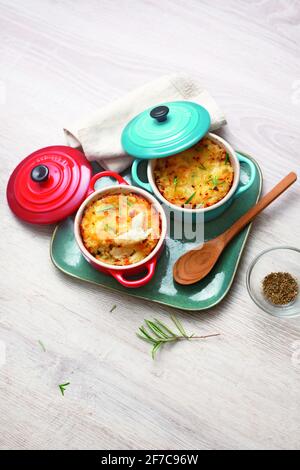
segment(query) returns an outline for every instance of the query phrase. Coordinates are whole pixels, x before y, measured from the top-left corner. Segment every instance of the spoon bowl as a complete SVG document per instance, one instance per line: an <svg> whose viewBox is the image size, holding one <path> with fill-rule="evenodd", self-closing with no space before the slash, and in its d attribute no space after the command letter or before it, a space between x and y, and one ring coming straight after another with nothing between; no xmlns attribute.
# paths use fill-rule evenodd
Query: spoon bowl
<svg viewBox="0 0 300 470"><path fill-rule="evenodd" d="M199 280L199 274L203 278L209 273L217 261L222 251L224 246L222 238L218 237L205 243L201 246L188 252L188 256L182 255L174 265L173 274L177 282L183 285L188 285L197 282ZM201 266L201 272L198 270Z"/></svg>

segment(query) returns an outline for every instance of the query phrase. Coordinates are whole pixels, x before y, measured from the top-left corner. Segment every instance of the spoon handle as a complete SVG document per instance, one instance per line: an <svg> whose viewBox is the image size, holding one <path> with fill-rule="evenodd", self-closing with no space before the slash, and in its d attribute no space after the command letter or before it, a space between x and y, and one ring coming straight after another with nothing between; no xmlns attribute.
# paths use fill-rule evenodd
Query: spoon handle
<svg viewBox="0 0 300 470"><path fill-rule="evenodd" d="M223 239L226 245L236 235L250 222L261 212L273 201L278 197L287 189L297 180L297 176L295 172L291 172L281 180L273 189L260 199L258 203L249 210L239 219L226 231L223 234Z"/></svg>

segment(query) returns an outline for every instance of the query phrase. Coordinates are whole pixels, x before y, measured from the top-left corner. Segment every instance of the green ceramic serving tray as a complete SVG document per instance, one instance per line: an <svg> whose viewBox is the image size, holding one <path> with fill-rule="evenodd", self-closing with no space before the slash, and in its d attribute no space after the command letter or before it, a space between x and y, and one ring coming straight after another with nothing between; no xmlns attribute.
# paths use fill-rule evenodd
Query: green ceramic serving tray
<svg viewBox="0 0 300 470"><path fill-rule="evenodd" d="M156 273L151 281L146 286L136 289L128 289L123 287L113 278L97 271L88 264L81 254L73 236L73 218L69 217L58 225L54 232L51 243L51 260L57 268L66 274L84 281L99 285L99 288L103 287L124 293L131 296L156 302L183 310L196 311L207 309L219 303L228 293L234 278L251 226L246 227L226 248L211 272L205 279L191 286L182 286L175 283L172 274L172 267L177 258L189 248L188 243L167 238L165 248L157 265ZM232 225L242 215L257 202L261 194L262 182L262 176L260 168L253 158L246 154L239 152L251 159L256 166L256 174L254 183L249 190L243 194L218 218L205 224L204 235L206 240L216 237ZM96 187L99 188L112 183L117 184L114 180L103 178ZM248 176L246 166L241 165L241 179L246 182ZM122 175L131 184L130 171Z"/></svg>

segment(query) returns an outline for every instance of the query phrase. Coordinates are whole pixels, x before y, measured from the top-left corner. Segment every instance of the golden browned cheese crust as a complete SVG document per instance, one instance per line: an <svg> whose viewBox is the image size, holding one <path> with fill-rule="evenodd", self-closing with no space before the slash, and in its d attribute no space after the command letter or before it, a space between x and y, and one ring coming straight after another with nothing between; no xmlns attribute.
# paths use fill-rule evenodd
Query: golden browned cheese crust
<svg viewBox="0 0 300 470"><path fill-rule="evenodd" d="M191 209L208 207L215 204L226 196L232 185L234 173L229 156L224 148L207 137L189 149L184 151L179 154L157 160L156 166L154 172L155 182L163 197L171 203L181 207L186 207Z"/></svg>
<svg viewBox="0 0 300 470"><path fill-rule="evenodd" d="M85 209L80 226L82 239L85 247L95 258L107 264L120 266L134 264L146 258L153 250L157 244L160 236L160 216L147 200L141 196L131 193L127 195L113 194L101 197L97 200L90 203Z"/></svg>

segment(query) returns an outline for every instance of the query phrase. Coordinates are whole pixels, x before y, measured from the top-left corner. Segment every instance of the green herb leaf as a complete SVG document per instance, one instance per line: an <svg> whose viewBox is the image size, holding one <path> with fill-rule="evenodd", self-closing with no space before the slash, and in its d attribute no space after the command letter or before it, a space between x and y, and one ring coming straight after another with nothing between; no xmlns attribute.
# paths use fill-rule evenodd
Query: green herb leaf
<svg viewBox="0 0 300 470"><path fill-rule="evenodd" d="M133 202L130 201L128 197L127 200L127 204L129 207L133 206Z"/></svg>
<svg viewBox="0 0 300 470"><path fill-rule="evenodd" d="M194 196L195 196L196 192L194 192L185 202L184 204L186 204L190 203Z"/></svg>
<svg viewBox="0 0 300 470"><path fill-rule="evenodd" d="M171 336L176 337L176 334L166 325L161 321L157 319L155 319L156 323L166 330L166 332L170 334Z"/></svg>
<svg viewBox="0 0 300 470"><path fill-rule="evenodd" d="M220 181L218 177L216 176L214 176L210 178L207 180L212 183L213 188L218 187L216 186L220 185L224 184L224 181Z"/></svg>
<svg viewBox="0 0 300 470"><path fill-rule="evenodd" d="M144 341L148 342L148 343L152 344L156 343L155 341L151 340L150 340L144 336L138 333L136 333L137 337L138 337Z"/></svg>
<svg viewBox="0 0 300 470"><path fill-rule="evenodd" d="M145 322L150 330L158 337L156 338L163 339L167 337L163 332L162 334L161 330L159 328L159 327L149 320L145 320Z"/></svg>
<svg viewBox="0 0 300 470"><path fill-rule="evenodd" d="M145 338L149 341L153 343L157 342L156 341L156 339L152 338L148 333L144 327L143 326L139 328L140 331L144 337Z"/></svg>
<svg viewBox="0 0 300 470"><path fill-rule="evenodd" d="M107 231L111 231L115 232L114 228L109 225L110 224L105 224L104 229L104 231L109 232Z"/></svg>
<svg viewBox="0 0 300 470"><path fill-rule="evenodd" d="M69 384L70 386L70 382L66 382L68 383L60 384L59 387L60 390L62 395L64 396L65 389Z"/></svg>
<svg viewBox="0 0 300 470"><path fill-rule="evenodd" d="M109 312L111 313L118 307L115 305L113 305L110 310Z"/></svg>
<svg viewBox="0 0 300 470"><path fill-rule="evenodd" d="M165 339L169 337L168 336L166 333L156 321L156 323L154 322L150 322L152 326L157 333L159 335L163 338Z"/></svg>
<svg viewBox="0 0 300 470"><path fill-rule="evenodd" d="M225 162L225 164L228 164L229 162L229 155L230 154L226 153Z"/></svg>
<svg viewBox="0 0 300 470"><path fill-rule="evenodd" d="M38 342L40 345L43 351L46 352L46 349L42 341L40 340L38 340Z"/></svg>
<svg viewBox="0 0 300 470"><path fill-rule="evenodd" d="M213 187L217 186L219 184L219 180L217 176L213 176L210 181L212 182Z"/></svg>
<svg viewBox="0 0 300 470"><path fill-rule="evenodd" d="M107 205L100 208L97 208L96 211L97 214L103 212L108 211L115 208L114 207L113 205Z"/></svg>
<svg viewBox="0 0 300 470"><path fill-rule="evenodd" d="M162 345L162 343L160 342L158 342L153 346L151 354L152 356L153 361L155 358L155 354Z"/></svg>
<svg viewBox="0 0 300 470"><path fill-rule="evenodd" d="M171 319L181 334L182 334L186 339L188 336L183 327L183 326L179 320L180 319L178 319L173 315L171 315Z"/></svg>

